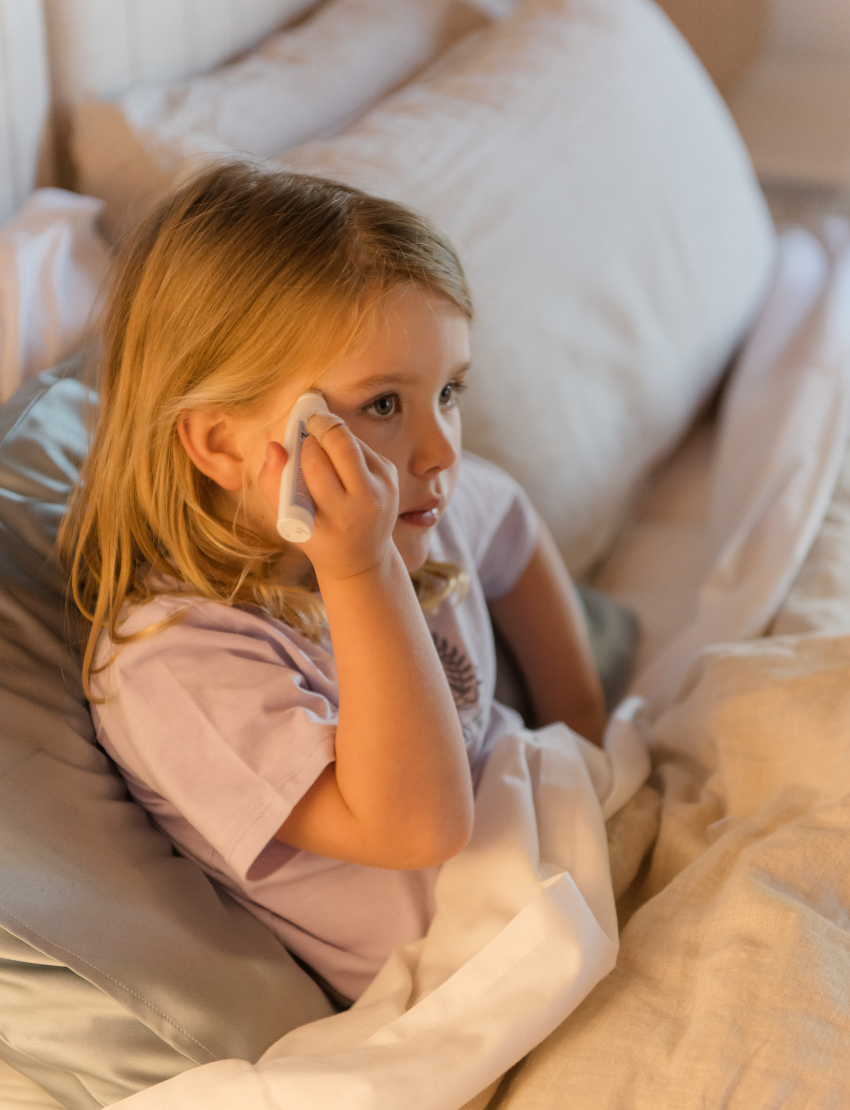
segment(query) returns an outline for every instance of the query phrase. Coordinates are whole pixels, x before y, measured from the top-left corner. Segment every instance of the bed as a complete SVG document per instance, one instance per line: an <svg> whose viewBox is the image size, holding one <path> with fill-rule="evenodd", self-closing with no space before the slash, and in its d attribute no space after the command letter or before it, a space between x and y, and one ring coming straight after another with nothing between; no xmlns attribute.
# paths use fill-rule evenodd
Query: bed
<svg viewBox="0 0 850 1110"><path fill-rule="evenodd" d="M844 1106L848 905L843 859L850 562L850 252L847 223L831 220L777 234L720 97L680 37L650 0L328 1L316 10L290 2L150 4L7 0L2 14L5 226L0 231L0 397L3 552L3 744L0 748L0 1107L177 1106L456 1108ZM57 607L63 585L49 554L54 527L86 442L80 415L91 402L73 359L108 266L109 247L160 194L206 159L240 152L350 180L428 211L458 242L477 300L476 375L464 416L466 444L517 475L545 515L574 573L631 605L643 625L629 693L609 740L609 765L576 775L602 804L571 794L577 812L587 805L595 863L567 848L505 914L504 927L434 973L434 952L411 964L432 985L369 1024L361 1009L334 1015L327 997L253 925L174 857L107 776L90 731ZM683 5L670 7L720 82L731 82L757 41L764 5L735 4L722 14L735 56ZM507 942L538 926L547 956L514 966ZM96 883L77 851L86 837L104 873ZM27 662L38 656L53 684L36 686ZM451 881L477 891L459 863ZM54 841L46 870L44 825Z"/></svg>

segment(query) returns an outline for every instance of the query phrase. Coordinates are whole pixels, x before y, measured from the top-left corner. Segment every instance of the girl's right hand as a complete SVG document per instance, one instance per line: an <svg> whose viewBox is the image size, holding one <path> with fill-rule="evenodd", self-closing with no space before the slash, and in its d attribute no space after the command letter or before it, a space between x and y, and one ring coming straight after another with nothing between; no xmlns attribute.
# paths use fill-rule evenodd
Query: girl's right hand
<svg viewBox="0 0 850 1110"><path fill-rule="evenodd" d="M394 549L392 537L398 514L398 478L395 466L354 436L345 425L339 424L328 431L319 443L315 436L308 436L301 448L301 463L307 485L317 508L312 539L300 545L310 559L319 580L341 580L362 574L381 564ZM280 478L287 454L277 445L271 445L267 460L258 477L258 487L276 513L279 495Z"/></svg>
<svg viewBox="0 0 850 1110"><path fill-rule="evenodd" d="M460 724L452 694L406 567L392 539L398 515L398 480L395 467L341 425L328 430L320 443L311 435L302 444L303 474L317 508L312 539L301 545L314 566L326 612L339 684L339 713L335 733L335 757L293 809L275 836L290 846L333 859L377 867L406 870L435 867L458 852L470 838L473 809L472 782ZM264 466L258 480L266 500L276 508L285 450L276 444L268 455L277 462Z"/></svg>

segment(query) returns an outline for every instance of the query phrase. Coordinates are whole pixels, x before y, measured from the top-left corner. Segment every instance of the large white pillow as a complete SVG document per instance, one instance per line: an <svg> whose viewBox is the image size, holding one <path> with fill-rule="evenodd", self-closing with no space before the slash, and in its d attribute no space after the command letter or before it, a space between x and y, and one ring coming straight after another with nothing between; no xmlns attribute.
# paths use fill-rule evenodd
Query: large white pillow
<svg viewBox="0 0 850 1110"><path fill-rule="evenodd" d="M494 0L331 0L305 23L274 35L239 60L192 79L139 85L113 100L84 99L75 109L72 126L72 146L80 191L106 201L102 224L112 238L125 229L161 195L194 170L198 155L234 149L258 156L269 156L312 137L341 129L381 96L415 73L457 39L491 18L485 10Z"/></svg>
<svg viewBox="0 0 850 1110"><path fill-rule="evenodd" d="M742 144L718 93L677 31L651 0L523 0L511 17L464 41L424 77L384 101L342 135L285 153L285 165L344 179L427 212L452 236L464 259L478 311L470 390L464 401L465 446L503 465L525 486L552 529L573 571L583 573L606 549L644 475L679 439L699 405L716 383L766 290L773 266L776 236Z"/></svg>

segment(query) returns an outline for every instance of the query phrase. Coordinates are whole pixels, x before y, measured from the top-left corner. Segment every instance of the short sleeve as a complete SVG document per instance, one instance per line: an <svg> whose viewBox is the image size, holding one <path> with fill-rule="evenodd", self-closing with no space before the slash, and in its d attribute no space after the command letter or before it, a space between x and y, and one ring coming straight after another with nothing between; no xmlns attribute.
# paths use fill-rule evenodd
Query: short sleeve
<svg viewBox="0 0 850 1110"><path fill-rule="evenodd" d="M337 714L335 674L324 673L334 665L327 652L324 672L318 656L291 643L260 616L206 603L192 607L183 621L123 646L104 673L106 701L96 708L101 742L134 783L155 793L138 797L156 818L158 799L175 809L244 881L256 859L333 756Z"/></svg>
<svg viewBox="0 0 850 1110"><path fill-rule="evenodd" d="M494 600L510 592L526 568L536 546L538 535L537 515L526 493L516 481L495 465L468 453L464 453L458 484L452 503L456 521L465 534L486 599Z"/></svg>

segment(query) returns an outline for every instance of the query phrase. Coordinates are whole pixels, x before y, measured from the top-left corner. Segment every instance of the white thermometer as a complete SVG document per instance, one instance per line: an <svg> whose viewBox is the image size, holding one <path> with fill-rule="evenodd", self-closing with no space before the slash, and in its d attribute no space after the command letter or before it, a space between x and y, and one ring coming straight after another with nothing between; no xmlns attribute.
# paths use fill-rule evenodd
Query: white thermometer
<svg viewBox="0 0 850 1110"><path fill-rule="evenodd" d="M325 429L317 428L319 437L332 426L343 421L329 412L321 393L314 391L308 391L300 396L295 402L286 427L283 445L288 457L281 478L277 523L277 529L282 538L290 542L303 543L310 539L313 530L316 508L305 482L301 465L301 452L303 443L309 433L306 426L312 416L324 417Z"/></svg>

